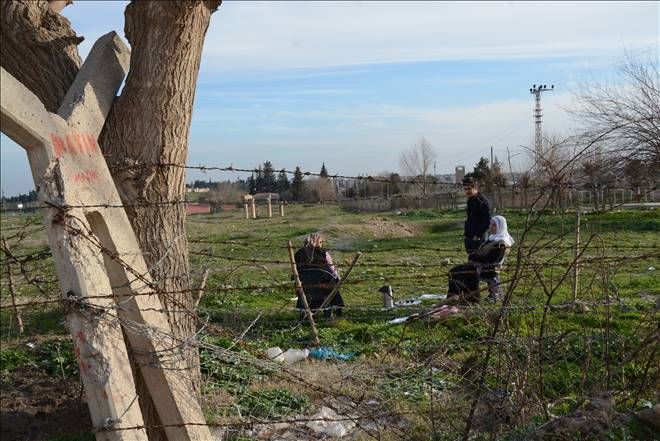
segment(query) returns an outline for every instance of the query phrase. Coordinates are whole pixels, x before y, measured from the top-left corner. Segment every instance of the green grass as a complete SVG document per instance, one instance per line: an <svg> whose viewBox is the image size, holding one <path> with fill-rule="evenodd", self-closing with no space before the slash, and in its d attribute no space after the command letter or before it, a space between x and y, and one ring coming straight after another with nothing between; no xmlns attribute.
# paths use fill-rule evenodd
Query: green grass
<svg viewBox="0 0 660 441"><path fill-rule="evenodd" d="M428 381L437 389L449 394L464 387L458 372L469 360L482 358L491 326L500 306L485 304L460 316L434 323L419 321L406 326L387 326L387 320L429 307L432 301L410 310L382 311L378 287L390 283L397 298L446 292L448 268L465 260L462 243L463 210L423 210L370 214L344 212L334 205L287 206L285 218L245 220L241 211L191 216L188 221L191 266L197 278L208 267L210 273L200 308L201 315L228 332L222 336L209 336L207 342L218 348L227 348L252 323L242 342L231 349L244 355L261 354L270 346L302 348L313 345L308 324L298 325L286 245L290 239L299 248L306 233L321 231L342 274L357 250L364 253L341 292L347 306L342 320L317 320L322 345L358 355L344 366L362 366L374 375L363 394L391 402L391 407L424 413L429 410ZM649 334L656 320L655 306L639 293L660 294L657 272L648 268L660 268L657 252L660 221L655 210L582 215L581 244L586 247L580 272L578 298L591 305L578 311L562 305L572 298L571 272L567 267L573 256L575 216L571 213L542 215L527 233L523 245L527 251L533 243L545 244L530 257L539 265L537 274L528 268L512 294L513 311L506 316L499 335L505 340L492 357L485 383L495 388L506 387L507 375L498 366L511 362L517 368L530 362L528 385L543 381L545 401L558 403L557 414L568 411L577 398L605 388L608 365L610 388L654 400L652 388L640 389L646 377L657 378L657 365L647 369L648 348L639 348L641 335ZM205 394L229 393L227 411L208 411L218 419L241 413L263 417L304 412L319 402L319 396L277 378L272 370L233 362L219 353L203 349L201 355ZM76 367L59 335L66 334L60 309L49 307L24 311L27 336L18 338L10 309L0 313L3 342L12 344L0 352L0 370L7 371L47 360L50 365L73 376ZM52 356L53 343L37 355L20 344L37 335L60 343L60 356ZM517 210L504 213L519 248L528 215ZM509 428L509 439L519 439L542 423L541 414L534 414L524 424ZM544 324L544 344L537 346L519 343L539 338L547 298L543 285L554 291ZM454 366L454 371L440 370L427 379L423 365L438 355L442 353L440 366ZM620 428L616 439L640 439L641 429L633 425ZM508 257L509 268L502 271L501 280L512 277L518 247ZM20 251L27 254L45 243L36 236ZM427 422L415 419L420 438L429 437ZM596 303L608 295L617 301L608 310ZM2 218L3 229L19 224L20 218ZM23 299L39 298L27 285L20 294ZM618 362L639 349L637 357L620 367ZM0 296L5 305L9 297L4 280ZM346 394L357 393L353 388L366 387L345 383ZM223 291L228 288L262 287L243 290ZM251 262L240 259L255 259L278 262ZM605 346L606 323L610 334ZM632 257L656 253L643 259ZM569 277L559 283L567 269ZM632 402L623 400L622 410ZM196 252L231 258L210 257ZM611 259L600 263L601 255ZM543 373L536 367L541 361Z"/></svg>

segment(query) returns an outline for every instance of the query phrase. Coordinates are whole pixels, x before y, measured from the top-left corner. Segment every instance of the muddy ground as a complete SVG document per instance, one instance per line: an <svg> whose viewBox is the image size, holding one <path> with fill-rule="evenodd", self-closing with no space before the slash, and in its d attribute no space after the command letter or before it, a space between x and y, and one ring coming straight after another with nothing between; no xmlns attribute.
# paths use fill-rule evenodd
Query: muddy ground
<svg viewBox="0 0 660 441"><path fill-rule="evenodd" d="M76 379L64 379L44 375L43 371L30 367L24 367L4 373L0 379L0 388L2 392L0 400L0 438L4 441L40 441L55 438L59 435L78 433L91 433L91 423L86 402L81 392L82 386Z"/></svg>

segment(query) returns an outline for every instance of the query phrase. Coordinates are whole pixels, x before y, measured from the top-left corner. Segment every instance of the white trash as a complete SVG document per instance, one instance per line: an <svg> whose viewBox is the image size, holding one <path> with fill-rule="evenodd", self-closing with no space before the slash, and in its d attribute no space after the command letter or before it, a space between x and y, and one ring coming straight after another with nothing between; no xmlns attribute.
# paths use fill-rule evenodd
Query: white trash
<svg viewBox="0 0 660 441"><path fill-rule="evenodd" d="M339 415L331 409L324 406L319 412L310 417L311 421L307 423L307 427L308 427L317 433L322 433L331 437L341 438L349 433L355 427L355 423L351 420L344 416Z"/></svg>
<svg viewBox="0 0 660 441"><path fill-rule="evenodd" d="M273 361L281 363L284 362L284 358L282 349L278 347L270 347L266 352L267 357Z"/></svg>
<svg viewBox="0 0 660 441"><path fill-rule="evenodd" d="M307 349L302 350L296 349L289 349L285 351L278 347L272 347L267 349L266 353L267 357L273 361L281 363L292 363L304 360L309 356L309 350Z"/></svg>
<svg viewBox="0 0 660 441"><path fill-rule="evenodd" d="M403 323L407 321L409 317L407 315L406 317L396 318L392 320L388 321L388 324L399 324Z"/></svg>
<svg viewBox="0 0 660 441"><path fill-rule="evenodd" d="M302 350L296 349L289 349L282 354L284 362L288 363L292 363L304 360L309 356L309 350L307 349Z"/></svg>
<svg viewBox="0 0 660 441"><path fill-rule="evenodd" d="M421 300L440 299L445 299L447 298L447 294L423 294L418 297Z"/></svg>
<svg viewBox="0 0 660 441"><path fill-rule="evenodd" d="M421 300L413 298L414 299L404 299L394 302L394 305L400 307L404 307L415 306L421 304L422 302Z"/></svg>

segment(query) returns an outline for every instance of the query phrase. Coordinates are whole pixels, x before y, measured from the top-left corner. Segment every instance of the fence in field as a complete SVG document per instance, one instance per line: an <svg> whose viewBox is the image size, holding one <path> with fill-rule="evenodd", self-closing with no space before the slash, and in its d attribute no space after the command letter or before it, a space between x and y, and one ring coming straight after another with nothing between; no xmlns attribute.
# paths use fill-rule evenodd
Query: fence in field
<svg viewBox="0 0 660 441"><path fill-rule="evenodd" d="M630 206L642 206L646 204L660 202L660 192L654 189L639 189L621 188L590 190L585 190L574 188L566 188L561 193L561 197L557 197L553 200L547 201L548 196L542 193L546 189L534 187L529 189L505 187L495 189L491 191L485 190L485 195L491 202L494 208L498 210L515 209L530 209L533 202L538 206L548 206L552 209L560 209L567 210L579 206L584 210L598 210L626 204ZM358 199L343 199L339 201L341 207L351 211L382 212L393 210L430 209L454 209L465 206L465 198L460 189L448 191L433 193L425 197L418 195L399 195L388 198L381 198L377 197Z"/></svg>
<svg viewBox="0 0 660 441"><path fill-rule="evenodd" d="M114 324L141 336L157 335L165 344L142 359L158 356L158 366L185 376L185 371L201 369L204 375L204 399L213 405L207 409L207 421L192 420L174 424L162 420L161 430L206 424L217 439L241 436L266 439L315 439L346 432L363 439L468 439L474 433L492 437L534 432L540 437L565 421L558 417L569 408L579 409L581 398L591 397L591 406L606 413L621 409L637 410L641 403L654 399L651 385L657 382L657 313L654 294L636 300L619 294L615 280L622 272L633 271L632 277L647 273L658 261L658 243L607 244L602 241L598 220L607 210L590 214L590 220L576 221L572 213L561 216L566 225L554 232L548 229L543 212L552 199L538 197L537 209L518 230L516 246L501 276L504 295L501 303L459 306L461 312L441 319L423 304L405 309L384 309L374 289L387 284L408 295L437 291L447 283L447 270L464 257L461 247L435 247L431 244L402 247L403 257L394 260L380 257L396 248L365 248L350 277L343 280L342 292L359 301L344 308L344 316L353 323L370 325L352 338L369 346L370 339L383 341L376 354L367 354L347 362L311 361L288 365L271 360L264 354L263 342L276 342L281 334L299 336L301 346L315 345L309 321L295 310L287 244L265 241L190 239L191 257L197 264L195 275L167 275L201 280L206 270L205 286L192 286L184 293L198 297L199 308L181 311L196 318L198 332L186 339L136 320L132 314L146 311L130 298L154 296L164 300L183 293L158 290L159 280L150 280L130 264L130 256L111 251L100 243L96 234L70 212L73 207L47 203L38 207L62 216L65 233L82 241L151 290L118 296L114 289L83 298L60 294L49 247L24 245L45 230L36 216L20 216L21 223L2 230L2 295L3 341L25 344L40 319L54 314ZM100 440L111 434L134 433L146 427L125 425L120 418L90 428ZM344 272L358 249L330 247ZM319 345L332 340L336 330L317 317ZM268 273L268 283L239 284L252 270ZM633 333L619 332L620 322L635 313L636 326ZM390 319L415 313L421 314L403 325L389 325ZM249 307L246 299L271 298L269 307ZM421 330L430 337L421 341L410 340L406 335ZM123 208L122 204L99 202L83 207ZM136 402L133 394L116 416L123 416ZM192 347L201 354L201 364L184 354ZM579 430L595 430L598 412ZM148 311L166 313L165 308L151 305ZM164 206L184 201L153 204ZM388 274L398 267L403 273ZM237 217L233 222L248 222Z"/></svg>
<svg viewBox="0 0 660 441"><path fill-rule="evenodd" d="M96 41L56 114L49 112L34 94L2 68L2 131L26 149L39 197L38 216L24 215L18 206L4 211L22 215L2 218L2 277L0 308L2 316L2 439L27 439L72 435L81 428L101 440L144 440L155 437L172 440L249 439L317 439L347 435L357 439L426 439L490 437L535 431L539 435L566 421L556 417L567 404L602 391L610 394L589 403L598 410L578 432L601 437L589 431L610 425L618 409L637 411L640 401L654 399L650 385L656 384L658 328L655 305L634 303L617 292L617 272L638 268L659 258L655 245L637 244L632 248L609 248L600 233L580 224L579 209L575 227L554 231L545 224L544 210L577 186L571 183L536 186L514 251L501 275L502 301L493 305L450 304L420 310L400 325L388 322L400 310L384 308L364 294L382 284L397 284L397 289L412 292L446 284L449 260L438 261L437 251L411 246L420 259L379 259L377 250L341 250L343 262L353 257L338 286L356 302L345 307L346 318L375 325L346 333L355 343L383 342L350 362L312 361L288 365L266 355L264 346L297 335L300 346L321 346L342 329L322 322L306 304L304 291L315 286L299 282L290 244L258 243L218 253L219 242L196 238L191 252L199 273L168 273L158 271L178 237L172 239L163 255L153 256L141 250L125 209L150 207L154 216L167 217L167 207L189 203L181 199L123 203L97 140L129 65L129 50L115 33L108 33ZM85 396L88 412L86 421L56 420L74 400L72 375L80 380L78 402ZM180 168L224 172L253 172L249 169L159 163L134 165L139 168ZM237 284L233 281L244 271L265 273L261 283ZM62 392L47 413L39 409L54 385ZM68 328L71 340L67 340L38 335L43 328L56 333ZM245 309L250 297L267 297L267 307ZM385 182L384 178L334 175L332 179ZM305 306L302 316L292 306L290 297L294 291ZM460 185L434 184L451 195ZM182 283L179 290L163 289L171 279ZM401 268L403 274L385 274L384 268ZM181 330L184 316L195 326ZM632 313L635 327L623 326ZM33 381L27 384L12 385L12 379ZM203 384L194 384L199 372L203 373Z"/></svg>

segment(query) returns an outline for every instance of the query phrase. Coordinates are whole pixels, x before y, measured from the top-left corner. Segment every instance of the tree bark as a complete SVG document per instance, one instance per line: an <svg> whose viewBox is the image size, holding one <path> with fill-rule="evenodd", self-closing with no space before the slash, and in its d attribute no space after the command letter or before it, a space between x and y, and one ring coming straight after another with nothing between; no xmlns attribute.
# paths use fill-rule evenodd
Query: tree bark
<svg viewBox="0 0 660 441"><path fill-rule="evenodd" d="M189 275L188 244L185 232L185 206L170 201L183 201L185 194L185 169L195 90L204 39L212 13L219 5L220 1L132 1L125 11L125 34L131 45L131 64L124 88L112 108L99 141L124 204L129 205L126 210L137 236L154 281L161 292L160 299L166 311L190 310L190 313L167 312L172 332L184 343L171 368L178 369L190 379L191 395L199 397L200 377L198 348L186 344L196 331L196 319ZM138 374L137 385L146 425L157 423L157 413ZM150 439L164 439L163 431L149 430ZM182 167L157 166L164 163Z"/></svg>
<svg viewBox="0 0 660 441"><path fill-rule="evenodd" d="M76 35L67 19L51 10L46 0L19 0L7 1L3 0L0 4L0 33L1 37L0 56L0 64L13 76L40 98L48 111L55 113L78 72L81 62L77 46L84 39Z"/></svg>
<svg viewBox="0 0 660 441"><path fill-rule="evenodd" d="M219 7L220 0L139 1L133 0L125 10L125 34L131 45L131 65L123 91L115 102L100 136L99 141L124 204L131 205L126 211L137 236L173 331L183 343L170 368L184 369L181 374L190 378L191 396L199 396L200 377L198 349L186 343L196 330L192 293L188 272L188 247L185 231L185 205L168 202L185 199L185 167L157 167L163 163L185 166L195 90L204 39L212 13ZM50 112L56 112L81 65L76 46L83 40L75 34L67 19L51 11L44 0L3 0L1 4L2 42L1 54L2 66L40 98ZM159 425L157 414L138 371L134 370L146 426ZM163 430L149 430L150 439L165 439ZM182 313L183 309L191 310L190 314Z"/></svg>

